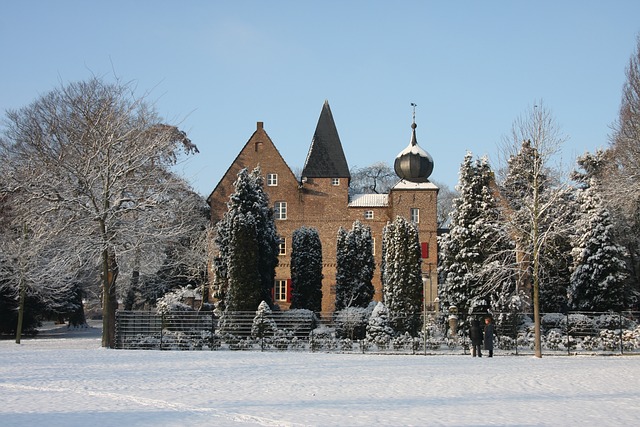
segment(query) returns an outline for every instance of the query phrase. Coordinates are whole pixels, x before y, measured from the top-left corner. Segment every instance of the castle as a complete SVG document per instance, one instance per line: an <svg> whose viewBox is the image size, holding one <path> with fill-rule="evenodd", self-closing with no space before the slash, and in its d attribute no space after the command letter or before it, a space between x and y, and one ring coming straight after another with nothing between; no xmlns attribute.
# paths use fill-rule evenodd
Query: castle
<svg viewBox="0 0 640 427"><path fill-rule="evenodd" d="M412 126L411 143L395 158L395 170L399 180L387 194L360 194L349 196L350 173L329 104L324 102L300 180L295 176L264 129L263 122L257 122L257 128L207 199L211 209L211 222L216 224L227 210L227 202L234 191L233 185L239 171L245 168L252 170L259 165L264 176L265 189L275 213L276 228L281 238L279 262L276 272L273 294L275 303L283 309L289 309L291 294L290 252L292 233L302 226L313 227L318 230L322 245L323 267L322 312L334 311L336 267L336 239L339 228L351 229L354 221L359 220L371 229L376 267L373 283L375 291L374 300L382 300L380 273L382 235L383 227L399 215L417 224L422 251L422 269L425 303L430 308L437 298L437 230L436 211L438 188L427 179L433 168L433 159L417 145L415 117Z"/></svg>

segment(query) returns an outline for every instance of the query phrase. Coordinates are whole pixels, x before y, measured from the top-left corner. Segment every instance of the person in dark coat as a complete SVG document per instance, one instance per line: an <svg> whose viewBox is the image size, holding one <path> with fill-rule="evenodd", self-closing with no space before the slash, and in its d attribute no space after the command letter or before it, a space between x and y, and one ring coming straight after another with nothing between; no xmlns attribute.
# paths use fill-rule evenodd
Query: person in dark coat
<svg viewBox="0 0 640 427"><path fill-rule="evenodd" d="M493 357L493 349L494 327L491 317L485 318L484 335L484 349L488 351L489 353L488 357Z"/></svg>
<svg viewBox="0 0 640 427"><path fill-rule="evenodd" d="M472 356L474 357L479 356L477 357L482 357L481 349L483 341L483 333L478 320L474 319L471 323L469 334L470 339L472 344Z"/></svg>

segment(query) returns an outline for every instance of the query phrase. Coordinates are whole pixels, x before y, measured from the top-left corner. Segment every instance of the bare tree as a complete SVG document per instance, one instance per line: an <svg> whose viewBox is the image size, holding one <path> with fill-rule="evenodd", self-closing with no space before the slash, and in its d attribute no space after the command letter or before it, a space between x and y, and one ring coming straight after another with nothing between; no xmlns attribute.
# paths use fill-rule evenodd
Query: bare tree
<svg viewBox="0 0 640 427"><path fill-rule="evenodd" d="M30 105L19 110L7 112L6 128L0 146L0 161L7 164L7 181L12 191L19 191L35 203L30 215L35 218L41 217L48 211L64 212L68 220L61 232L74 236L74 250L100 260L102 280L103 333L102 346L111 347L115 341L116 282L119 274L118 256L137 235L161 236L167 231L163 219L174 182L165 172L177 161L180 152L192 153L198 150L176 126L165 125L143 97L137 97L131 84L108 83L98 78L92 78L88 81L64 85L42 96Z"/></svg>
<svg viewBox="0 0 640 427"><path fill-rule="evenodd" d="M623 90L618 120L613 125L613 132L610 138L611 145L606 152L607 165L603 178L603 196L613 215L617 230L616 234L619 242L625 246L629 254L629 264L632 280L636 286L636 291L640 291L640 188L637 184L640 180L640 34L637 38L636 51L632 54L625 72L626 78Z"/></svg>
<svg viewBox="0 0 640 427"><path fill-rule="evenodd" d="M450 215L453 210L454 200L458 195L456 191L452 189L448 186L438 181L432 180L432 183L439 188L437 200L437 224L438 228L447 228L450 221Z"/></svg>
<svg viewBox="0 0 640 427"><path fill-rule="evenodd" d="M383 162L378 162L369 166L360 168L354 167L350 172L351 176L350 187L350 191L354 194L381 194L388 193L391 188L397 183L399 179L392 167Z"/></svg>
<svg viewBox="0 0 640 427"><path fill-rule="evenodd" d="M540 303L539 297L542 273L542 266L547 244L568 226L567 215L557 208L563 204L570 187L554 174L558 170L550 167L562 144L567 138L561 131L550 110L544 106L543 101L539 101L514 121L510 137L504 137L502 153L509 159L507 173L502 184L502 196L506 199L508 222L510 233L516 244L516 261L520 272L519 279L524 285L532 290L535 332L535 357L541 357Z"/></svg>

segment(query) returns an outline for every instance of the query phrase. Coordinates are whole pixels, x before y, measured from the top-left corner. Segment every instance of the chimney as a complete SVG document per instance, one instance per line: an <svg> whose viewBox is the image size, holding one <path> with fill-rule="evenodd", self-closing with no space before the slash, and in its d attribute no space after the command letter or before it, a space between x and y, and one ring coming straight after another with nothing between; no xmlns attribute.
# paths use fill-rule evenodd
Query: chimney
<svg viewBox="0 0 640 427"><path fill-rule="evenodd" d="M259 130L263 129L263 123L262 121L258 121L257 124L257 130Z"/></svg>

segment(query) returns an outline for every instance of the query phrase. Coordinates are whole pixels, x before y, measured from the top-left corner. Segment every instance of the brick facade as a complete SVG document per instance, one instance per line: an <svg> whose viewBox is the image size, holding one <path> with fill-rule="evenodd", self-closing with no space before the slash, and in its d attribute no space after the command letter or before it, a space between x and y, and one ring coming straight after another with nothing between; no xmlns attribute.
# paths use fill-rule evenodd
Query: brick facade
<svg viewBox="0 0 640 427"><path fill-rule="evenodd" d="M244 168L251 170L259 165L265 180L265 187L272 207L286 203L286 219L276 219L276 227L285 244L285 253L279 257L279 265L276 270L276 281L283 281L290 287L290 269L291 239L293 231L304 225L317 228L322 243L323 261L323 290L322 312L332 312L334 308L336 264L336 238L339 228L351 229L354 221L359 220L370 228L375 241L374 246L376 265L373 283L375 290L374 300L381 301L380 263L381 259L382 228L398 215L411 220L411 208L419 210L418 228L424 256L422 268L425 285L426 304L433 304L437 294L437 281L436 268L437 254L436 231L436 204L438 188L429 182L419 184L401 181L386 195L372 197L368 204L366 197L359 202L350 204L348 190L349 178L309 177L299 182L265 131L262 122L257 122L257 128L208 198L211 209L211 219L214 224L221 219L227 209L226 204L234 189L233 184L239 171ZM289 300L276 300L277 304L284 309L289 308Z"/></svg>

